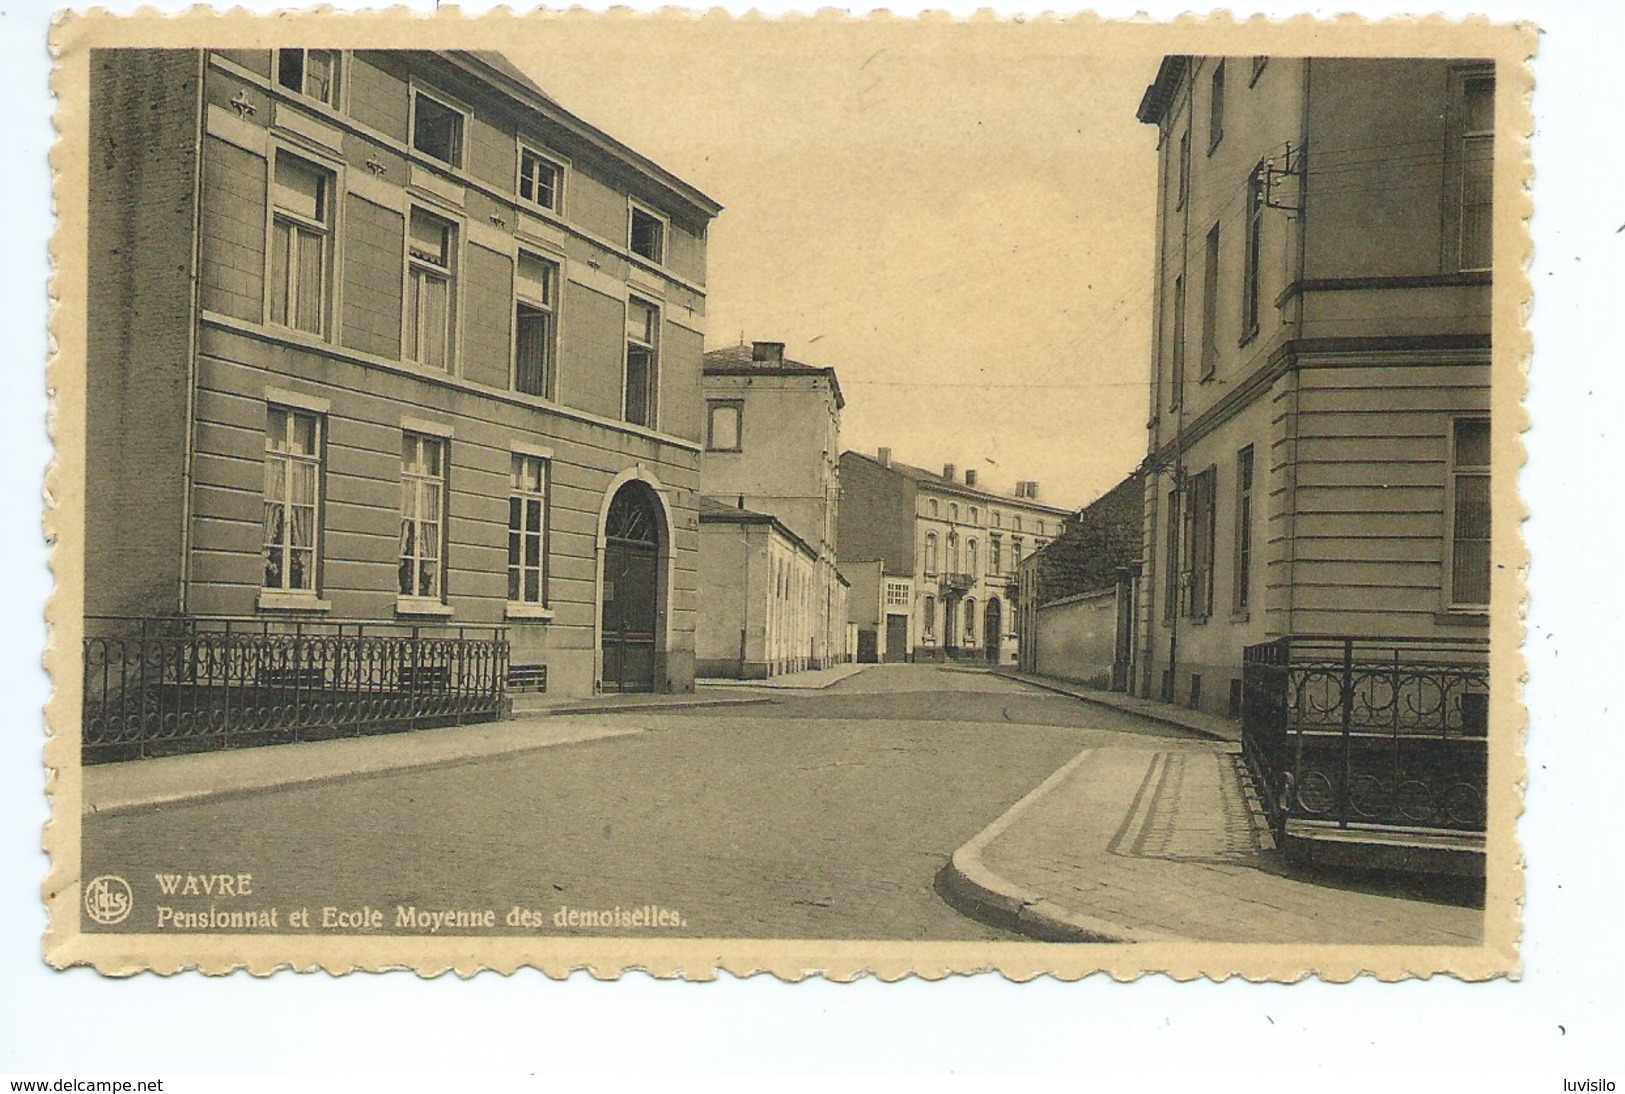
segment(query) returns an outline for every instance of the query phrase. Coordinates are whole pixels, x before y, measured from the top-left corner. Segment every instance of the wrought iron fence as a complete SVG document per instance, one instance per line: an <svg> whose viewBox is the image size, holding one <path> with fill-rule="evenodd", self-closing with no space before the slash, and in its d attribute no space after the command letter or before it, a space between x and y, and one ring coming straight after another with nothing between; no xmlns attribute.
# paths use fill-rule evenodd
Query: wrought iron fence
<svg viewBox="0 0 1625 1094"><path fill-rule="evenodd" d="M1243 675L1243 748L1278 834L1290 819L1330 822L1347 829L1350 825L1477 832L1484 831L1488 716L1488 643L1480 639L1362 638L1335 636L1291 636L1246 648Z"/></svg>
<svg viewBox="0 0 1625 1094"><path fill-rule="evenodd" d="M503 628L433 628L345 622L302 623L236 619L87 617L84 642L83 755L87 763L214 749L441 726L494 719L503 715L509 646Z"/></svg>

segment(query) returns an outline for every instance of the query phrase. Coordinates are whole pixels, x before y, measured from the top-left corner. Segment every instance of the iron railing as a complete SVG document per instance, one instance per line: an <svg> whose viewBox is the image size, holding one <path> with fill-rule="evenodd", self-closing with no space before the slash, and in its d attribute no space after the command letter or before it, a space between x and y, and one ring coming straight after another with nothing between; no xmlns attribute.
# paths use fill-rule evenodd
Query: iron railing
<svg viewBox="0 0 1625 1094"><path fill-rule="evenodd" d="M1488 704L1488 643L1482 639L1362 638L1335 636L1291 636L1245 648L1243 675L1243 749L1274 827L1282 835L1290 819L1395 829L1434 829L1482 833L1485 823Z"/></svg>
<svg viewBox="0 0 1625 1094"><path fill-rule="evenodd" d="M83 651L83 758L88 763L224 748L452 725L494 719L504 714L509 645L503 628L419 627L381 623L309 622L180 617L162 618L87 617Z"/></svg>

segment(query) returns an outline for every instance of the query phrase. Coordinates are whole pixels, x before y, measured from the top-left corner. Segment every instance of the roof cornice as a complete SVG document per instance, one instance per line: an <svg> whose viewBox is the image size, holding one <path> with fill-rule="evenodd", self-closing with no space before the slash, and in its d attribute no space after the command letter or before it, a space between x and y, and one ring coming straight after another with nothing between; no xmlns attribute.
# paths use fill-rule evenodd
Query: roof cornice
<svg viewBox="0 0 1625 1094"><path fill-rule="evenodd" d="M1191 59L1190 55L1168 55L1163 58L1155 79L1146 89L1137 110L1137 118L1142 123L1160 125Z"/></svg>

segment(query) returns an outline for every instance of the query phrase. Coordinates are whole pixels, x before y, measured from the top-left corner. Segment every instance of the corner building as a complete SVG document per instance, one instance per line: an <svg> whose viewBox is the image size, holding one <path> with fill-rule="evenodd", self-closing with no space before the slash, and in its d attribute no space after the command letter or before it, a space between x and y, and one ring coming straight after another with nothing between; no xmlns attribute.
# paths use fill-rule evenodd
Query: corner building
<svg viewBox="0 0 1625 1094"><path fill-rule="evenodd" d="M349 622L410 627L414 635L454 634L468 626L507 628L509 684L580 696L599 690L690 691L693 679L706 231L720 207L706 195L563 108L500 56L481 52L282 50L101 50L92 55L87 488L86 617L232 619L289 629Z"/></svg>
<svg viewBox="0 0 1625 1094"><path fill-rule="evenodd" d="M1158 130L1157 258L1143 552L1132 679L1136 693L1220 713L1241 712L1244 648L1283 637L1330 635L1443 643L1486 638L1491 574L1489 509L1492 153L1495 77L1491 64L1474 60L1169 56L1146 91L1137 116Z"/></svg>

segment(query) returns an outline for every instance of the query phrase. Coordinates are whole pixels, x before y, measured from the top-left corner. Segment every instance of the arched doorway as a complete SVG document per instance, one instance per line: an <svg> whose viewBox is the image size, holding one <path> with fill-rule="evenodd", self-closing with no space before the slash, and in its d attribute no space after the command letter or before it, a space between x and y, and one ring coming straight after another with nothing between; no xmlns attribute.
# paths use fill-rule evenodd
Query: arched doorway
<svg viewBox="0 0 1625 1094"><path fill-rule="evenodd" d="M999 662L1003 635L1002 624L1002 610L1000 601L996 598L990 598L986 605L985 612L984 635L985 654L988 661L995 664Z"/></svg>
<svg viewBox="0 0 1625 1094"><path fill-rule="evenodd" d="M661 520L659 507L651 489L642 482L630 481L622 485L612 499L605 519L601 615L602 689L610 692L649 692L655 690L657 661L656 644L658 621Z"/></svg>

